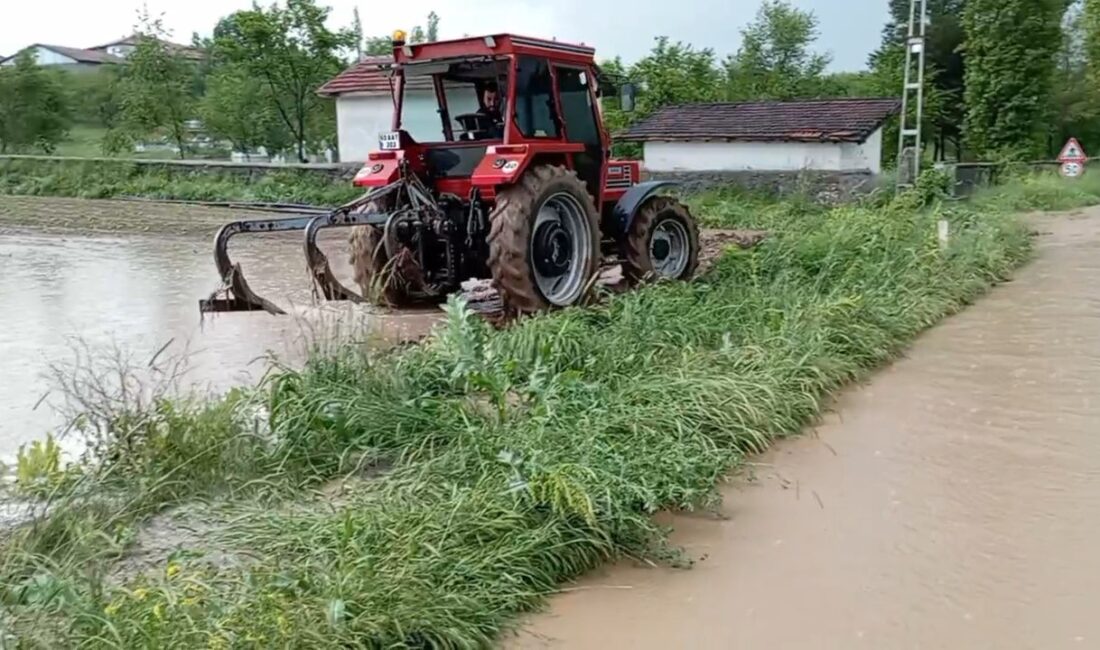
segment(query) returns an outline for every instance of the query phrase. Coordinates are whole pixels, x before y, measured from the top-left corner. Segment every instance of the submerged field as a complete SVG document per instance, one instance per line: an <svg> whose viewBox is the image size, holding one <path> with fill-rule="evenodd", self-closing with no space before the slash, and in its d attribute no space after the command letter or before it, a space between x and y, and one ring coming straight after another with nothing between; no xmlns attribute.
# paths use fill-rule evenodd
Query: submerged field
<svg viewBox="0 0 1100 650"><path fill-rule="evenodd" d="M1026 259L1030 242L1021 211L1071 208L1100 201L1100 185L1045 177L1023 179L962 204L940 203L932 191L832 210L802 204L752 205L733 194L697 199L708 224L770 230L771 236L754 251L730 250L707 275L692 284L655 286L588 308L538 317L497 332L455 302L442 328L424 344L382 353L339 341L323 343L302 370L276 367L261 386L234 391L219 401L94 399L97 386L77 382L68 388L96 406L82 423L92 445L86 463L64 470L46 448L24 455L18 488L50 499L49 517L8 534L0 544L0 632L29 647L272 647L475 647L489 644L523 612L537 607L564 582L612 558L629 555L659 562L685 563L650 517L655 511L711 506L717 483L748 456L813 421L829 393L895 357L916 334L973 300ZM946 244L936 236L941 219L951 224Z"/></svg>

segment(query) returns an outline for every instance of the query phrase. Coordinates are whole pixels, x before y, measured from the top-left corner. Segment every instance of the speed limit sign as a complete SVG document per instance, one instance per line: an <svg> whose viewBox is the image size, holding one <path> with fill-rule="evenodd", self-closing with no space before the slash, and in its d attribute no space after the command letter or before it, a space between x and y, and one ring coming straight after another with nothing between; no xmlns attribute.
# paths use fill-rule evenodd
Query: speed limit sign
<svg viewBox="0 0 1100 650"><path fill-rule="evenodd" d="M1070 178L1077 178L1084 174L1084 164L1077 162L1066 162L1061 165L1060 172L1063 177Z"/></svg>
<svg viewBox="0 0 1100 650"><path fill-rule="evenodd" d="M1079 142L1076 138L1070 138L1064 146L1057 159L1061 163L1060 172L1063 177L1068 178L1077 178L1083 175L1088 158Z"/></svg>

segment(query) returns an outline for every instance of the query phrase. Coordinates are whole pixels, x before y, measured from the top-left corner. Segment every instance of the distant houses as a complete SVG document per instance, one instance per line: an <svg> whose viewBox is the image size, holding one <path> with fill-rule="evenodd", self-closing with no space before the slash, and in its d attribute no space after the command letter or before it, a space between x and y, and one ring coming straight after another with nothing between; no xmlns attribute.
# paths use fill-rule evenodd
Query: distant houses
<svg viewBox="0 0 1100 650"><path fill-rule="evenodd" d="M14 65L17 56L29 50L34 53L38 64L45 66L57 66L71 70L87 70L96 69L103 65L108 65L125 63L126 59L134 50L142 38L149 38L139 34L134 34L125 38L89 48L79 48L38 43L32 44L8 57L0 57L0 66ZM189 59L198 60L204 57L200 49L167 41L162 41L168 49L178 53Z"/></svg>

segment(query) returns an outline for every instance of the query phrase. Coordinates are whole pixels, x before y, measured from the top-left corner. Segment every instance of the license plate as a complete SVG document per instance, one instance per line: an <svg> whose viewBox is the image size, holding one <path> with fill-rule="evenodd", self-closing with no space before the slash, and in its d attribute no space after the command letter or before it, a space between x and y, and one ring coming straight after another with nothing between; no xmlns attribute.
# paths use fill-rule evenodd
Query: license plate
<svg viewBox="0 0 1100 650"><path fill-rule="evenodd" d="M385 133L380 135L380 150L398 150L400 147L400 139L399 134L395 132Z"/></svg>

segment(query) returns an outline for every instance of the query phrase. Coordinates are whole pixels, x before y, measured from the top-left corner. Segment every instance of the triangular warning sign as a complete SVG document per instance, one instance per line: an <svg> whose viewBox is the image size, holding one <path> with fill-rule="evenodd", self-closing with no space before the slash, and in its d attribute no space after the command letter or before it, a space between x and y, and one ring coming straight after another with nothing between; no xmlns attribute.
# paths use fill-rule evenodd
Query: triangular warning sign
<svg viewBox="0 0 1100 650"><path fill-rule="evenodd" d="M1088 160L1082 147L1076 138L1070 138L1066 143L1057 159L1060 162L1084 162Z"/></svg>

